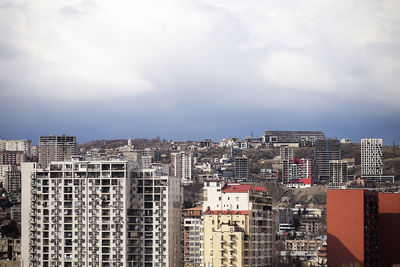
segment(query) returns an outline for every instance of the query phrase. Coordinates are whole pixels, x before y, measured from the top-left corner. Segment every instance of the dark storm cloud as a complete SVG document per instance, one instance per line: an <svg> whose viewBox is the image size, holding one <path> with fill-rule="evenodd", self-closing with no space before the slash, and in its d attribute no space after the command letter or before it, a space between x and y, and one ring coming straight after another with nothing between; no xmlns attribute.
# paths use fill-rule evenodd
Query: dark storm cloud
<svg viewBox="0 0 400 267"><path fill-rule="evenodd" d="M328 135L359 138L361 129L368 135L373 133L398 141L400 84L400 38L399 3L395 1L276 1L272 2L224 0L208 1L180 0L164 1L120 0L111 2L107 1L34 1L0 4L0 77L0 96L4 104L0 108L2 115L0 137L10 137L23 134L32 136L65 130L86 140L94 138L132 136L165 136L169 138L188 139L207 137L245 136L253 131L261 136L263 129L325 129Z"/></svg>

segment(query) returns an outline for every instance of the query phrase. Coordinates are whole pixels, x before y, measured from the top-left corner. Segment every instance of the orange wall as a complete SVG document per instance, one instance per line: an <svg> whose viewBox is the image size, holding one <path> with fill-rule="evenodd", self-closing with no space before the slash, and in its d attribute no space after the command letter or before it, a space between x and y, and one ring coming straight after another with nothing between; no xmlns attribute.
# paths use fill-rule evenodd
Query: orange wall
<svg viewBox="0 0 400 267"><path fill-rule="evenodd" d="M328 190L327 192L327 228L328 242L327 240L328 264L330 267L363 264L364 260L364 190Z"/></svg>
<svg viewBox="0 0 400 267"><path fill-rule="evenodd" d="M400 264L400 254L399 250L400 232L400 194L386 193L378 193L379 201L379 246L380 262L382 267L391 266L394 264Z"/></svg>

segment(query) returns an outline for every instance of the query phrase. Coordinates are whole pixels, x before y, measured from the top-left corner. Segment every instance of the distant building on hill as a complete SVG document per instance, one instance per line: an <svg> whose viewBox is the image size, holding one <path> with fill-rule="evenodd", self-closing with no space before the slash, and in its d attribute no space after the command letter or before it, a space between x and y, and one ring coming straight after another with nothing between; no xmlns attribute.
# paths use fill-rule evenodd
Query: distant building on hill
<svg viewBox="0 0 400 267"><path fill-rule="evenodd" d="M323 131L265 131L264 134L264 139L265 143L273 144L274 143L297 143L301 146L313 146L316 140L323 139L324 139L325 136Z"/></svg>

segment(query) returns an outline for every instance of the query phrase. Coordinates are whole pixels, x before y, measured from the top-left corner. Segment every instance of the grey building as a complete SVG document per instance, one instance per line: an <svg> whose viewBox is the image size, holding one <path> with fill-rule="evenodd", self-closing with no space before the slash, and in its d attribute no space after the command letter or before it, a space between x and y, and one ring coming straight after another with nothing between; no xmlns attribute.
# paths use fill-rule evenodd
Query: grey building
<svg viewBox="0 0 400 267"><path fill-rule="evenodd" d="M320 139L324 139L324 132L322 131L265 131L264 134L264 141L267 143L299 143L300 146L310 146L314 145L315 141Z"/></svg>
<svg viewBox="0 0 400 267"><path fill-rule="evenodd" d="M233 159L234 163L234 178L237 180L248 179L249 177L249 159L245 157L237 157Z"/></svg>
<svg viewBox="0 0 400 267"><path fill-rule="evenodd" d="M332 160L330 161L329 162L329 168L330 180L333 184L338 185L342 184L348 180L348 166L347 161L343 160Z"/></svg>
<svg viewBox="0 0 400 267"><path fill-rule="evenodd" d="M340 143L338 139L320 139L315 142L314 159L314 176L318 181L325 180L330 180L329 165L329 161L334 160L340 160L341 158Z"/></svg>

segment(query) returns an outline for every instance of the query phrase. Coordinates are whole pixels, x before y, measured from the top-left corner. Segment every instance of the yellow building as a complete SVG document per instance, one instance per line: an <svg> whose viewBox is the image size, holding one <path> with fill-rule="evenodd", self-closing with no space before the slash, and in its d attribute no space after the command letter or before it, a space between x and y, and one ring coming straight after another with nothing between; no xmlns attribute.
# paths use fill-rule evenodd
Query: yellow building
<svg viewBox="0 0 400 267"><path fill-rule="evenodd" d="M204 234L206 238L204 240L204 258L205 266L227 266L231 267L236 266L244 266L246 262L244 260L249 254L249 231L250 211L207 211L204 216Z"/></svg>
<svg viewBox="0 0 400 267"><path fill-rule="evenodd" d="M271 198L267 195L264 187L255 187L251 185L231 184L221 184L221 190L211 190L207 188L208 201L206 204L206 209L203 214L204 232L204 266L209 267L236 267L247 266L258 267L273 266L274 247ZM213 192L221 192L221 198ZM219 206L223 209L211 209ZM242 207L246 209L235 209Z"/></svg>

